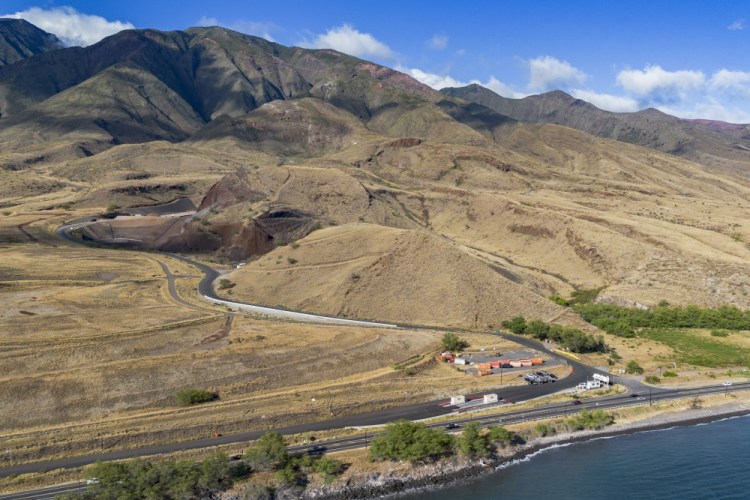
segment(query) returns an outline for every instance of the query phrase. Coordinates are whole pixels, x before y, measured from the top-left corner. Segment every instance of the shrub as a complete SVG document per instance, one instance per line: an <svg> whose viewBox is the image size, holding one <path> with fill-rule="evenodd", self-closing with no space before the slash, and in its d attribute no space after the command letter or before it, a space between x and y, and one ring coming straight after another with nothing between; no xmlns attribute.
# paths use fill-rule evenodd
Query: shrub
<svg viewBox="0 0 750 500"><path fill-rule="evenodd" d="M582 290L574 290L571 294L571 303L576 304L583 304L592 303L597 297L603 288L594 288L596 289Z"/></svg>
<svg viewBox="0 0 750 500"><path fill-rule="evenodd" d="M644 370L643 369L636 361L632 360L627 364L625 369L628 374L642 374Z"/></svg>
<svg viewBox="0 0 750 500"><path fill-rule="evenodd" d="M113 203L110 203L106 208L106 212L109 213L113 212L119 209L120 208L117 204Z"/></svg>
<svg viewBox="0 0 750 500"><path fill-rule="evenodd" d="M561 306L565 307L569 306L569 302L561 296L553 294L553 295L548 296L548 299L552 301Z"/></svg>
<svg viewBox="0 0 750 500"><path fill-rule="evenodd" d="M554 434L554 428L547 424L541 423L540 423L535 426L535 430L541 437L545 437L549 435Z"/></svg>
<svg viewBox="0 0 750 500"><path fill-rule="evenodd" d="M387 425L383 433L372 440L370 451L370 461L380 461L385 460L414 462L428 460L434 460L451 453L454 443L454 438L441 430L431 429L421 423L402 420Z"/></svg>
<svg viewBox="0 0 750 500"><path fill-rule="evenodd" d="M294 265L292 264L296 264L298 261L297 259L290 257L288 257L287 260L288 263Z"/></svg>
<svg viewBox="0 0 750 500"><path fill-rule="evenodd" d="M286 445L282 435L273 431L269 431L262 436L249 448L244 452L244 458L255 470L269 470L280 469L286 467L289 457Z"/></svg>
<svg viewBox="0 0 750 500"><path fill-rule="evenodd" d="M608 426L614 422L614 416L605 412L602 410L595 410L590 412L584 409L578 414L569 418L565 422L566 426L572 431L581 430L596 430Z"/></svg>
<svg viewBox="0 0 750 500"><path fill-rule="evenodd" d="M343 462L339 460L327 457L323 457L315 461L314 461L311 468L316 472L323 474L325 482L329 483L345 470L345 466Z"/></svg>
<svg viewBox="0 0 750 500"><path fill-rule="evenodd" d="M503 446L509 446L517 440L517 436L512 432L501 426L493 426L489 428L488 438L490 442L499 444Z"/></svg>
<svg viewBox="0 0 750 500"><path fill-rule="evenodd" d="M678 375L676 372L672 371L666 371L663 373L663 377L667 378L668 377L677 377Z"/></svg>
<svg viewBox="0 0 750 500"><path fill-rule="evenodd" d="M458 451L463 455L470 458L487 458L490 454L489 441L487 437L481 434L479 424L475 422L471 422L465 426L460 437L457 442Z"/></svg>
<svg viewBox="0 0 750 500"><path fill-rule="evenodd" d="M300 244L296 242L295 242L291 244L291 248L294 249L298 249L300 246Z"/></svg>
<svg viewBox="0 0 750 500"><path fill-rule="evenodd" d="M193 388L186 388L178 391L175 396L177 403L184 406L199 404L213 401L219 398L218 393L209 391L203 389Z"/></svg>
<svg viewBox="0 0 750 500"><path fill-rule="evenodd" d="M463 339L459 338L456 334L452 333L447 333L443 335L441 341L443 350L447 351L456 352L461 351L469 346L468 342Z"/></svg>
<svg viewBox="0 0 750 500"><path fill-rule="evenodd" d="M715 329L710 330L710 335L716 337L728 337L729 333L727 331L723 330Z"/></svg>
<svg viewBox="0 0 750 500"><path fill-rule="evenodd" d="M646 383L655 384L657 384L661 382L660 378L652 375L653 376L648 376L644 379Z"/></svg>
<svg viewBox="0 0 750 500"><path fill-rule="evenodd" d="M228 279L225 278L220 280L219 285L219 289L222 290L230 289L236 286L236 284L232 282Z"/></svg>

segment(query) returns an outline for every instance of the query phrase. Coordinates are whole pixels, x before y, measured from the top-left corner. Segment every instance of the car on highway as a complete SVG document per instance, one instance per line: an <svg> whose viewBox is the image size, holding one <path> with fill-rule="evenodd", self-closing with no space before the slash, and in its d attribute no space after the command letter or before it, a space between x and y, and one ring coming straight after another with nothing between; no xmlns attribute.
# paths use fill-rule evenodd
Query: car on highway
<svg viewBox="0 0 750 500"><path fill-rule="evenodd" d="M726 381L721 384L726 387L731 386L732 386L732 382L730 381Z"/></svg>
<svg viewBox="0 0 750 500"><path fill-rule="evenodd" d="M577 399L577 400L572 401L571 405L582 405L582 401Z"/></svg>
<svg viewBox="0 0 750 500"><path fill-rule="evenodd" d="M632 393L631 395L630 393L630 397L634 398L638 398L639 396L640 395L636 393Z"/></svg>
<svg viewBox="0 0 750 500"><path fill-rule="evenodd" d="M448 430L452 430L459 429L461 426L459 424L455 423L449 423L445 425L445 429Z"/></svg>
<svg viewBox="0 0 750 500"><path fill-rule="evenodd" d="M99 479L95 477L89 479L87 479L86 482L87 485L94 485L99 484Z"/></svg>

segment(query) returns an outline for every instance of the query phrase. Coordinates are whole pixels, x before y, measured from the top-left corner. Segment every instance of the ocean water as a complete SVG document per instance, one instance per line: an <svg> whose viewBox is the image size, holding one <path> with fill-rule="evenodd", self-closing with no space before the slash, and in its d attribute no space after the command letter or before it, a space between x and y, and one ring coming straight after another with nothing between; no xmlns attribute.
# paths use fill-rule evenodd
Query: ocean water
<svg viewBox="0 0 750 500"><path fill-rule="evenodd" d="M525 459L506 466L491 474L475 480L440 490L422 492L400 497L410 500L478 500L508 498L518 499L629 499L750 499L750 417L739 417L706 424L633 434L550 448Z"/></svg>

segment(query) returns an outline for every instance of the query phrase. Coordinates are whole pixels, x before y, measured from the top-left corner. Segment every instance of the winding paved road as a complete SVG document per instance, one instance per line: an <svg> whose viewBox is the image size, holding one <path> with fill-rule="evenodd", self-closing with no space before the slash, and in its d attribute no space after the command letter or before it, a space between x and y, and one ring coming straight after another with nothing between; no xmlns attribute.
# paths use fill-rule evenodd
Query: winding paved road
<svg viewBox="0 0 750 500"><path fill-rule="evenodd" d="M264 429L189 441L165 444L38 462L21 464L0 468L0 477L63 468L74 468L100 461L105 461L160 454L227 444L240 443L255 440L268 430ZM351 427L361 427L379 425L398 419L419 420L452 414L455 409L446 405L447 400L437 400L400 407L340 417L329 420L273 429L283 434L296 434ZM497 392L502 400L508 403L519 402L537 398L572 388L590 378L596 370L572 359L563 359L571 368L571 374L555 383L498 388L486 392ZM209 299L224 300L216 295L213 289L213 283L219 275L217 271L203 264L175 254L165 254L200 269L205 274L198 287L199 294ZM514 335L497 333L497 335L532 349L543 351L553 358L557 357L546 345L531 339ZM57 228L58 237L77 244L84 243L70 236L69 230L91 223L81 220ZM196 307L179 296L174 285L174 277L166 265L159 262L168 278L169 291L173 298L183 304ZM395 328L400 326L382 323L361 322L341 319L344 325L388 326ZM340 319L298 313L317 319L328 320ZM435 330L434 327L408 325L409 328ZM263 308L273 312L291 312L270 308ZM482 394L467 395L469 399L481 397Z"/></svg>

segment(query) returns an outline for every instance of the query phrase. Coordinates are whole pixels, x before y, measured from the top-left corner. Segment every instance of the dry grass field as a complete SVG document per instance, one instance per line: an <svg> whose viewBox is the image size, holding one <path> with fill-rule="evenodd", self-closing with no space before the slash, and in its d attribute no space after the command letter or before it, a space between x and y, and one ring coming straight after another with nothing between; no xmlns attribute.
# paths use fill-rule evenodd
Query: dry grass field
<svg viewBox="0 0 750 500"><path fill-rule="evenodd" d="M78 247L58 240L49 232L66 216L20 212L0 218L0 295L2 326L0 338L0 446L14 451L15 460L30 460L160 442L193 439L223 433L292 424L436 398L498 384L493 378L476 379L433 360L442 332L321 326L258 320L213 309L195 296L198 272L180 261L156 254ZM197 407L176 407L173 394L183 387L202 387L220 393L220 401ZM468 334L471 347L510 350L513 346L483 334ZM177 277L177 289L193 306L176 303L168 293L160 261ZM401 362L406 369L394 368Z"/></svg>

